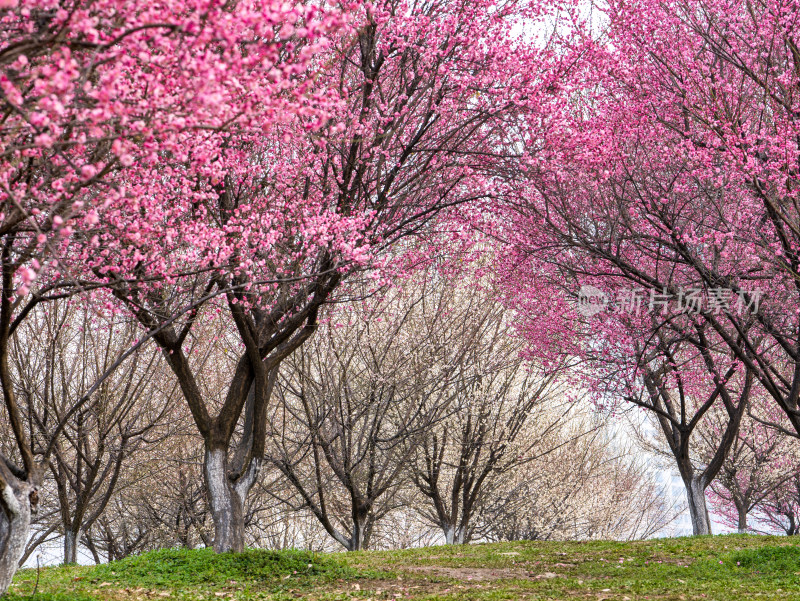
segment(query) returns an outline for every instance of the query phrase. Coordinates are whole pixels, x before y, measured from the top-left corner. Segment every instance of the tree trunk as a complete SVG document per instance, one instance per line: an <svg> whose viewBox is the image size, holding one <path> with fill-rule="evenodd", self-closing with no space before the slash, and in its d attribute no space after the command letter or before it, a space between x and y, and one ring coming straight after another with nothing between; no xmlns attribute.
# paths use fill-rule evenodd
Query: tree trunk
<svg viewBox="0 0 800 601"><path fill-rule="evenodd" d="M450 524L446 524L448 525L443 526L443 530L445 537L445 545L451 545L455 544L455 527Z"/></svg>
<svg viewBox="0 0 800 601"><path fill-rule="evenodd" d="M743 504L737 504L737 511L738 517L737 530L739 534L747 533L748 529L747 519L747 515L748 515L746 506Z"/></svg>
<svg viewBox="0 0 800 601"><path fill-rule="evenodd" d="M101 565L101 559L98 551L91 537L92 536L86 536L86 545L92 555L94 561L96 565Z"/></svg>
<svg viewBox="0 0 800 601"><path fill-rule="evenodd" d="M705 487L700 477L692 477L688 483L685 483L689 508L693 529L693 535L712 535L710 518L708 513L705 495Z"/></svg>
<svg viewBox="0 0 800 601"><path fill-rule="evenodd" d="M26 545L29 537L32 511L31 502L32 495L36 495L36 489L25 481L14 479L13 485L0 479L0 527L0 595L5 594L18 567L19 561L25 551ZM6 475L7 481L11 479Z"/></svg>
<svg viewBox="0 0 800 601"><path fill-rule="evenodd" d="M227 453L222 449L206 450L204 472L215 533L213 547L216 552L243 552L245 545L244 509L247 497L260 471L261 459L253 459L244 475L232 482L228 476Z"/></svg>
<svg viewBox="0 0 800 601"><path fill-rule="evenodd" d="M798 527L796 523L794 513L790 510L785 513L788 523L788 527L786 528L786 532L788 536L794 536L798 534Z"/></svg>
<svg viewBox="0 0 800 601"><path fill-rule="evenodd" d="M353 523L353 530L348 549L348 551L358 551L366 548L366 538L368 509L356 508L352 511Z"/></svg>
<svg viewBox="0 0 800 601"><path fill-rule="evenodd" d="M448 524L443 527L443 531L445 536L445 544L449 545L460 544L464 544L466 539L466 528L462 527L458 527L452 524Z"/></svg>
<svg viewBox="0 0 800 601"><path fill-rule="evenodd" d="M80 534L70 530L66 530L64 538L64 564L73 564L77 563L77 550L78 542L80 538Z"/></svg>

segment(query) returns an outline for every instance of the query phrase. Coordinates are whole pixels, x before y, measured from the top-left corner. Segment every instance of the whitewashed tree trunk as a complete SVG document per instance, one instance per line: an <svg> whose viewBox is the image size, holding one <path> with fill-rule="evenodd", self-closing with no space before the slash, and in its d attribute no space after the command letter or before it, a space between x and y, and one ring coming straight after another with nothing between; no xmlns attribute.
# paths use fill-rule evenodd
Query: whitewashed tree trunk
<svg viewBox="0 0 800 601"><path fill-rule="evenodd" d="M31 502L31 495L36 493L36 488L27 482L15 478L11 478L6 475L6 481L0 491L0 595L5 594L19 565L19 561L23 554L29 537L32 511Z"/></svg>
<svg viewBox="0 0 800 601"><path fill-rule="evenodd" d="M206 450L205 463L205 476L212 516L215 528L215 536L213 546L215 552L242 552L245 547L245 506L248 495L257 478L261 465L261 459L252 459L245 473L233 483L228 476L228 468L227 453L222 449Z"/></svg>
<svg viewBox="0 0 800 601"><path fill-rule="evenodd" d="M65 532L64 541L64 564L72 564L77 563L77 550L78 542L80 539L80 532L76 533L70 530Z"/></svg>
<svg viewBox="0 0 800 601"><path fill-rule="evenodd" d="M458 544L464 544L466 540L466 529L450 524L443 526L443 530L445 537L445 544L449 545Z"/></svg>
<svg viewBox="0 0 800 601"><path fill-rule="evenodd" d="M701 477L692 477L690 481L686 485L687 497L694 535L709 535L712 533L711 528L711 524L706 502L705 493L705 487Z"/></svg>

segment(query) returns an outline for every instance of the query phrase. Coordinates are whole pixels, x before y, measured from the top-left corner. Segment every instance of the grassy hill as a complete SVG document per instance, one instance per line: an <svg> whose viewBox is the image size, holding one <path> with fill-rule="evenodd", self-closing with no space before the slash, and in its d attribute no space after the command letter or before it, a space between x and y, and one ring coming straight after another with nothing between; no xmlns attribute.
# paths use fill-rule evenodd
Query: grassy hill
<svg viewBox="0 0 800 601"><path fill-rule="evenodd" d="M569 599L616 600L736 600L753 599L800 600L800 539L732 535L712 537L665 539L634 542L539 543L523 542L428 548L399 551L320 554L298 551L251 551L238 555L215 555L207 550L162 550L97 567L72 566L41 569L36 597L31 597L37 578L36 570L20 570L8 596L11 600L140 600L151 599L206 600L297 599L324 600L358 599L433 600Z"/></svg>

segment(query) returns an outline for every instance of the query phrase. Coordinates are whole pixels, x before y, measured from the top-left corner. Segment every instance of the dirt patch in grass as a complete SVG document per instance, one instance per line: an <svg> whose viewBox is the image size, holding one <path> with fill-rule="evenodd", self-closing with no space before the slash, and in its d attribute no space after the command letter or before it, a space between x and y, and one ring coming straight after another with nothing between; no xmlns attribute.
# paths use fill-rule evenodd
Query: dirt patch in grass
<svg viewBox="0 0 800 601"><path fill-rule="evenodd" d="M365 579L356 583L340 582L320 587L311 592L306 590L298 591L289 590L285 592L294 597L310 600L331 595L352 595L356 597L366 597L372 599L389 599L426 597L441 594L446 594L457 588L469 588L465 586L456 586L447 582L437 582L419 578L399 577L393 580L385 579Z"/></svg>
<svg viewBox="0 0 800 601"><path fill-rule="evenodd" d="M463 567L421 566L409 566L401 568L406 572L419 573L461 581L484 581L527 578L531 577L531 572L520 568L485 568Z"/></svg>

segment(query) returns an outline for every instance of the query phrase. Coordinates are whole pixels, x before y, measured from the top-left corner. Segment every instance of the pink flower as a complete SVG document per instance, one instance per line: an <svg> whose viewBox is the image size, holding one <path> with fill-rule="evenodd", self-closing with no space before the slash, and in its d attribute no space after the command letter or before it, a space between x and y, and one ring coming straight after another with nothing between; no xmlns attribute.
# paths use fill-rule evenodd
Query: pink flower
<svg viewBox="0 0 800 601"><path fill-rule="evenodd" d="M53 137L46 133L43 133L35 137L35 141L36 145L46 148L50 148L53 143Z"/></svg>
<svg viewBox="0 0 800 601"><path fill-rule="evenodd" d="M84 165L81 169L81 178L84 180L88 180L92 178L96 175L97 171L96 167L93 165Z"/></svg>

